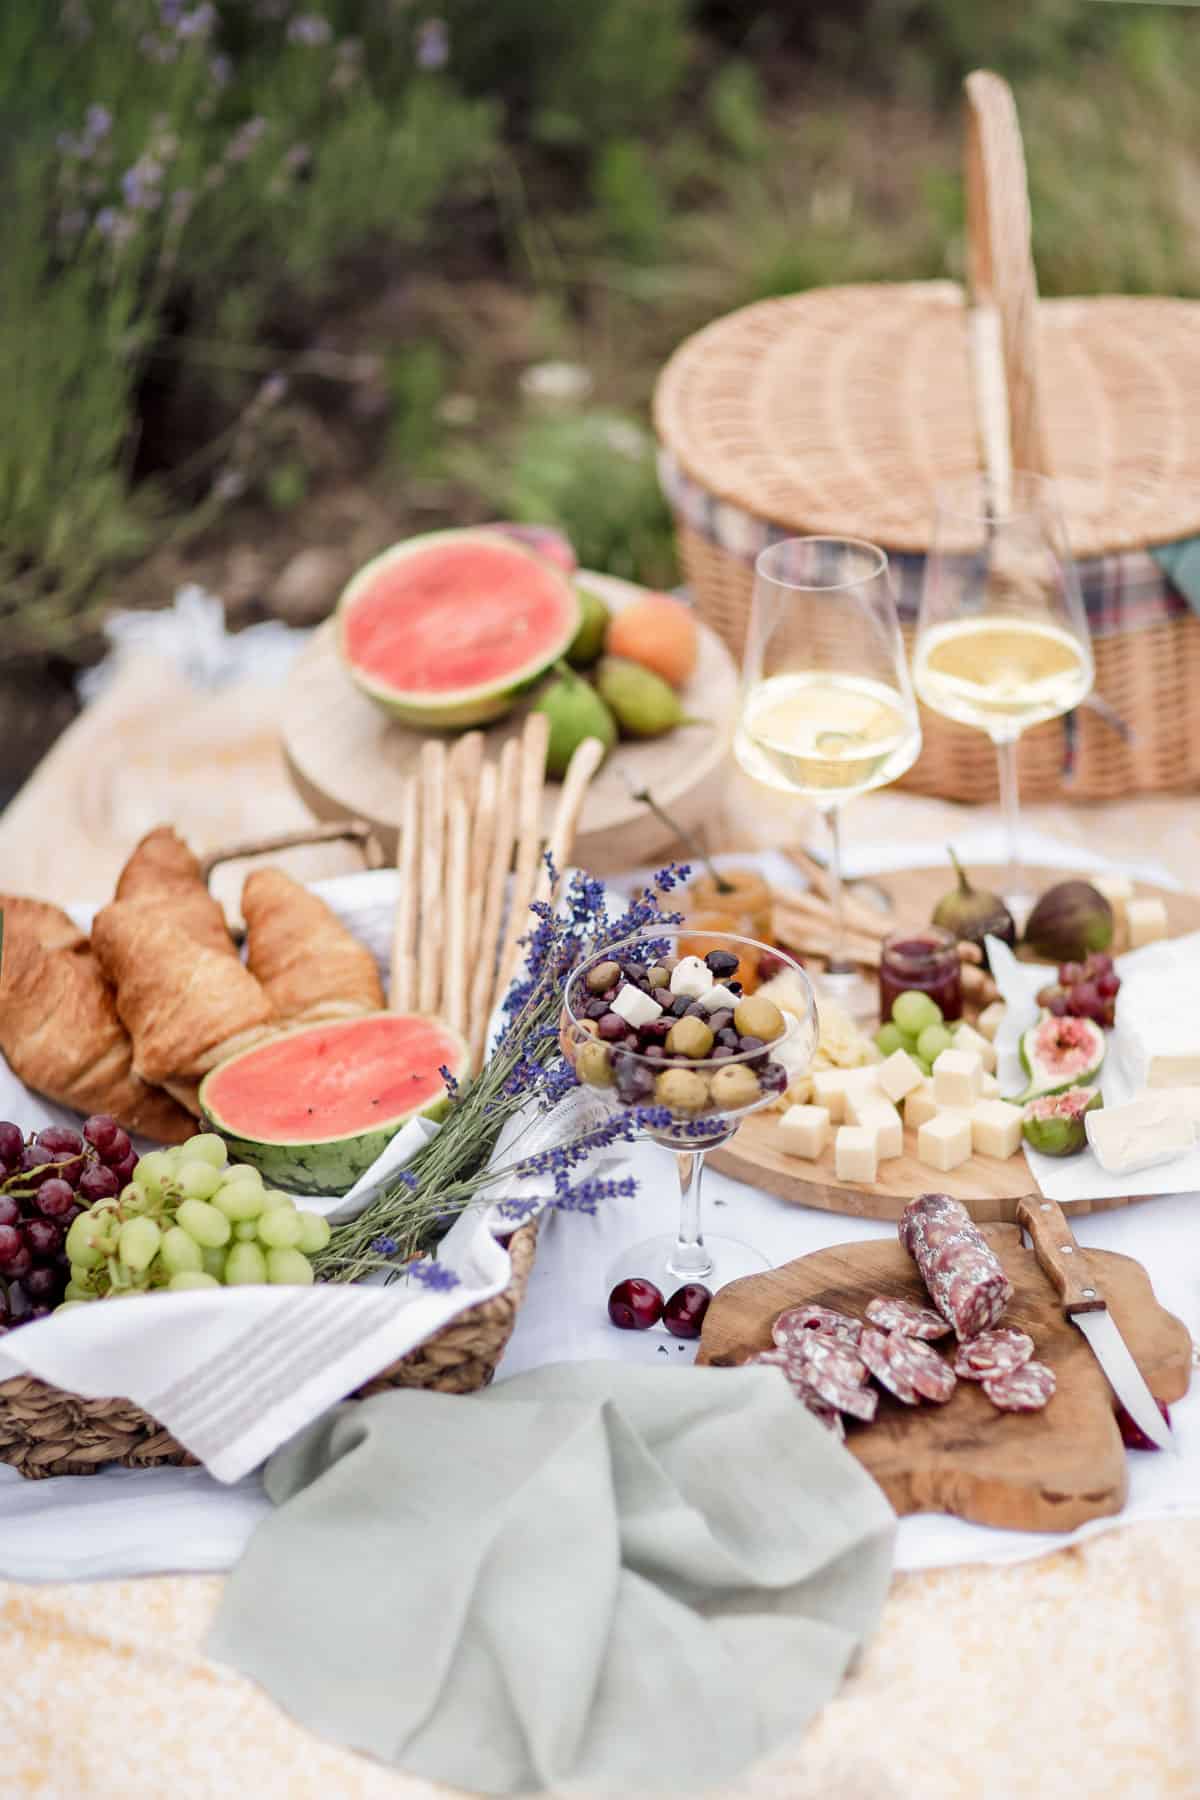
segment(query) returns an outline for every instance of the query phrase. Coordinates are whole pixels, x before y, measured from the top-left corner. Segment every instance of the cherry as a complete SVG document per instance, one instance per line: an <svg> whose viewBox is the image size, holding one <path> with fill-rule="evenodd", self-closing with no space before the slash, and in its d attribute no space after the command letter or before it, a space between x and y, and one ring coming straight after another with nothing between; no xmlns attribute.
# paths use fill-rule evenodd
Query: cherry
<svg viewBox="0 0 1200 1800"><path fill-rule="evenodd" d="M1142 1431L1123 1406L1118 1404L1116 1411L1116 1418L1123 1443L1128 1449L1155 1451L1161 1448ZM1166 1423L1170 1426L1170 1414L1166 1404L1160 1401L1156 1404Z"/></svg>
<svg viewBox="0 0 1200 1800"><path fill-rule="evenodd" d="M693 1339L700 1337L703 1321L712 1297L709 1289L700 1283L687 1283L673 1293L663 1308L662 1318L667 1330L676 1337Z"/></svg>
<svg viewBox="0 0 1200 1800"><path fill-rule="evenodd" d="M664 1300L661 1292L651 1281L633 1276L620 1282L612 1289L608 1299L608 1311L611 1322L621 1330L646 1330L656 1324L663 1315Z"/></svg>

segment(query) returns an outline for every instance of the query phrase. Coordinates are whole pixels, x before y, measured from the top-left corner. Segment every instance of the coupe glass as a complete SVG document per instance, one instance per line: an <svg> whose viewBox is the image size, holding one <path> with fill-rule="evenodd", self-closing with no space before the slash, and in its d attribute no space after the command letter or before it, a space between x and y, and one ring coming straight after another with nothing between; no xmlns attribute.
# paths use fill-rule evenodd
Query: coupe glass
<svg viewBox="0 0 1200 1800"><path fill-rule="evenodd" d="M885 552L863 540L813 537L783 540L758 556L744 663L740 717L734 747L743 769L764 783L807 798L823 813L830 835L829 879L833 926L826 981L832 990L847 998L854 979L853 965L845 959L839 822L841 807L853 796L895 781L915 762L922 742Z"/></svg>
<svg viewBox="0 0 1200 1800"><path fill-rule="evenodd" d="M647 1125L645 1134L675 1155L680 1188L680 1220L677 1232L640 1241L619 1256L611 1273L614 1281L633 1274L651 1279L668 1295L683 1282L697 1281L715 1290L732 1280L770 1267L770 1259L743 1241L704 1232L701 1214L701 1185L706 1152L729 1141L742 1118L768 1104L809 1067L817 1044L818 1018L811 983L801 967L777 949L735 934L655 926L597 952L571 976L565 991L563 1045L581 1078L614 1107L655 1108L662 1120ZM768 956L791 973L799 988L804 1015L785 1014L786 1032L776 1039L737 1050L724 1046L721 1054L667 1061L662 1043L643 1053L620 1041L609 1044L609 1066L604 1081L593 1082L579 1056L585 1046L599 1042L599 1020L608 1010L586 984L589 972L608 960L634 969L672 965L685 955L703 959L714 950L733 954L739 967L725 979L736 982ZM697 1107L694 1094L686 1110L674 1103L663 1075L681 1069L700 1078L706 1090L719 1071L743 1067L759 1081L759 1087L735 1105L708 1099ZM773 1053L785 1046L786 1065L774 1061Z"/></svg>
<svg viewBox="0 0 1200 1800"><path fill-rule="evenodd" d="M989 735L996 748L1009 866L1006 898L1020 926L1031 904L1019 861L1018 742L1024 730L1069 712L1084 700L1094 684L1094 666L1086 616L1062 518L1051 482L1039 475L1016 471L1003 497L983 474L937 491L933 536L926 564L913 663L914 682L919 699L935 713Z"/></svg>

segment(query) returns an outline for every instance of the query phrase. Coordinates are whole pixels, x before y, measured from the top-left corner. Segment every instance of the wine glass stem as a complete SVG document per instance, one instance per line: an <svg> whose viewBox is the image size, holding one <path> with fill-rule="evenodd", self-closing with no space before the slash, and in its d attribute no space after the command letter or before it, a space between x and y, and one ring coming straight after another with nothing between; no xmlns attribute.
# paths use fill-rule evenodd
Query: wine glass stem
<svg viewBox="0 0 1200 1800"><path fill-rule="evenodd" d="M667 1262L669 1272L686 1280L701 1279L713 1271L712 1258L704 1243L701 1225L701 1189L705 1155L704 1149L677 1152L681 1203L679 1227L675 1247Z"/></svg>
<svg viewBox="0 0 1200 1800"><path fill-rule="evenodd" d="M830 839L830 852L827 872L831 918L831 945L826 965L833 972L845 965L845 937L840 826L840 809L836 806L822 808Z"/></svg>
<svg viewBox="0 0 1200 1800"><path fill-rule="evenodd" d="M1020 809L1018 763L1019 737L1013 737L995 742L997 757L1000 795L1005 827L1008 869L1008 897L1019 902L1025 898L1025 882L1020 853ZM1018 926L1023 926L1023 920L1017 920Z"/></svg>

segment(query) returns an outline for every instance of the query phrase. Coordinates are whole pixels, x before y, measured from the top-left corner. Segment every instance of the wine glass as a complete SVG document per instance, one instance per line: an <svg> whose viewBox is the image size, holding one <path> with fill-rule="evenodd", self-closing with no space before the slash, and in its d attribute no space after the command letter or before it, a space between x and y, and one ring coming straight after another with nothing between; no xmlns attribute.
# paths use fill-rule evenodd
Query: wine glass
<svg viewBox="0 0 1200 1800"><path fill-rule="evenodd" d="M581 1081L613 1106L644 1109L644 1133L676 1155L681 1201L679 1231L640 1241L618 1257L612 1279L638 1274L669 1294L682 1283L698 1281L712 1289L770 1266L769 1259L741 1240L705 1233L701 1222L701 1183L706 1152L732 1138L741 1119L773 1101L810 1066L817 1042L818 1018L811 984L800 966L775 948L735 934L653 926L595 953L570 976L565 992L561 1042ZM784 1012L763 996L743 994L744 979L769 954L791 974L793 999L804 1013ZM761 1025L765 1032L738 1030L739 1026Z"/></svg>
<svg viewBox="0 0 1200 1800"><path fill-rule="evenodd" d="M741 706L734 751L746 772L764 783L809 798L824 816L830 834L829 883L833 922L825 985L848 1001L854 984L854 968L845 958L839 810L850 797L895 781L917 760L922 740L885 553L864 540L811 537L784 540L767 548L758 556L743 670Z"/></svg>
<svg viewBox="0 0 1200 1800"><path fill-rule="evenodd" d="M1007 839L1009 905L1020 926L1029 907L1019 856L1018 741L1023 730L1071 711L1085 699L1094 683L1094 666L1086 615L1064 525L1051 482L1039 475L1016 471L1002 494L984 473L937 491L933 538L926 562L912 673L919 698L931 711L988 734L995 745Z"/></svg>

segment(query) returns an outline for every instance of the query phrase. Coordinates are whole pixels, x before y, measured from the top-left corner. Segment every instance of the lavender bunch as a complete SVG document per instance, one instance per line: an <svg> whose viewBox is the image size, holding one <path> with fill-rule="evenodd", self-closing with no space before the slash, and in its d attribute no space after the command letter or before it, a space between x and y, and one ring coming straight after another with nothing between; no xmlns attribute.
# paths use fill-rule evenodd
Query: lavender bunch
<svg viewBox="0 0 1200 1800"><path fill-rule="evenodd" d="M576 1084L575 1072L560 1051L559 1036L565 984L576 966L605 946L656 925L678 924L681 915L662 911L662 899L688 877L688 867L671 865L657 872L652 886L641 889L618 920L607 919L603 884L579 871L570 877L555 903L533 902L533 925L523 941L526 967L503 1001L504 1025L492 1055L476 1077L463 1089L443 1070L451 1105L441 1130L354 1220L335 1228L328 1248L313 1260L320 1280L350 1282L382 1269L392 1278L412 1274L432 1285L453 1285L452 1273L425 1261L458 1215L485 1189L514 1177L534 1177L546 1184L543 1195L501 1203L514 1229L542 1204L566 1211L593 1212L604 1199L631 1195L635 1186L632 1178L579 1177L579 1170L598 1149L633 1138L652 1118L633 1109L620 1111L567 1142L540 1154L521 1156L519 1135L503 1168L487 1166L505 1123L533 1102L532 1118L551 1110ZM557 874L547 858L553 892L558 889Z"/></svg>

